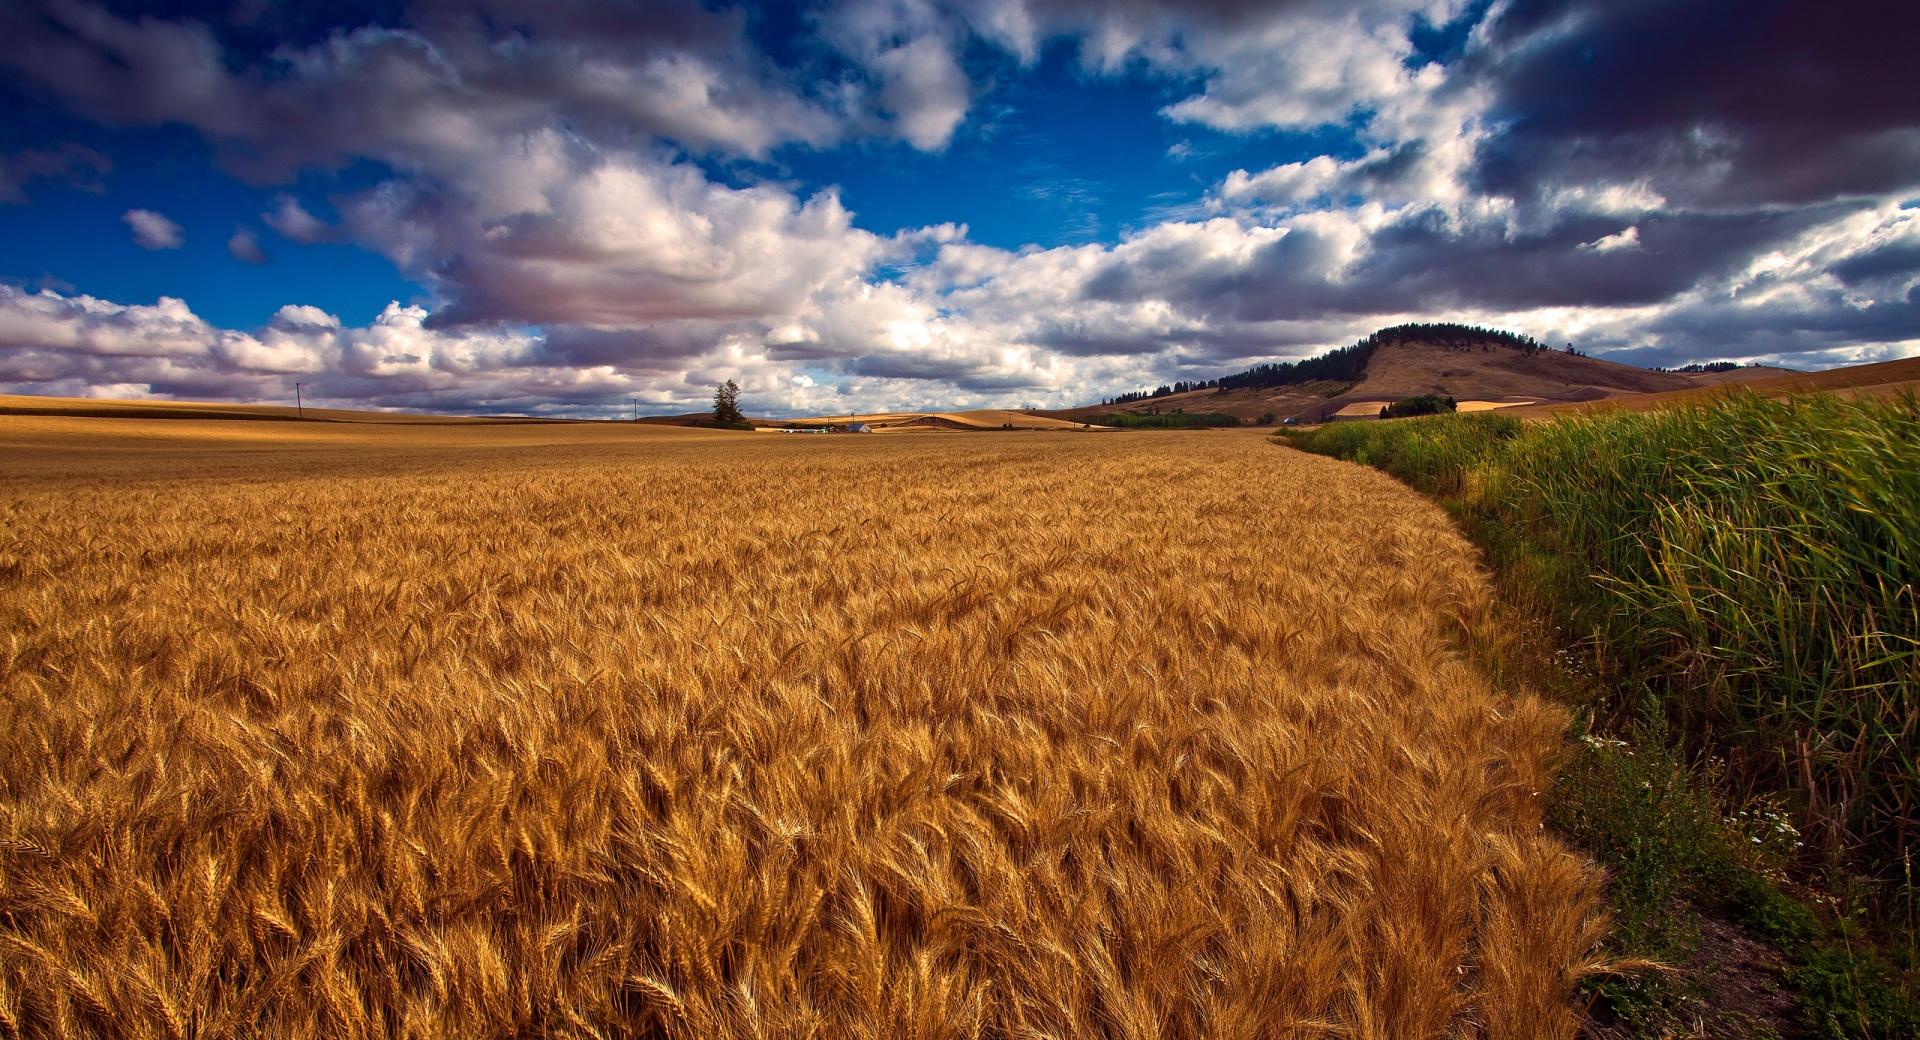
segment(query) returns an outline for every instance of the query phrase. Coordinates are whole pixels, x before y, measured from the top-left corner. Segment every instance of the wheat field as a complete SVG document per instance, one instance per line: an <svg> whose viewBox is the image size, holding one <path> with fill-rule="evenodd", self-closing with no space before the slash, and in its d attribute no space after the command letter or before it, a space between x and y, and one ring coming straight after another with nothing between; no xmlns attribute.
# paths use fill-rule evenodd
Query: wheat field
<svg viewBox="0 0 1920 1040"><path fill-rule="evenodd" d="M614 426L454 429L0 417L0 1032L31 1037L756 1037L885 1038L1571 1037L1579 1027L1572 982L1595 970L1604 925L1595 870L1542 829L1541 799L1567 720L1541 698L1493 685L1471 648L1493 639L1488 582L1440 509L1379 473L1234 434L955 434L908 438L778 438Z"/></svg>

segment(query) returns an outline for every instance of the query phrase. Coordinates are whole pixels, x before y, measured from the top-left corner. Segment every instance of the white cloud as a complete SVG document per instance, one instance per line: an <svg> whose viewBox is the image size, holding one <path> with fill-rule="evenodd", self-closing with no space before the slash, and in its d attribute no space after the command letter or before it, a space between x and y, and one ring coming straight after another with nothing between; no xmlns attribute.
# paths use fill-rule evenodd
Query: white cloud
<svg viewBox="0 0 1920 1040"><path fill-rule="evenodd" d="M561 142L554 151L531 149L499 156L488 178L454 193L424 194L418 186L395 181L342 204L356 238L380 248L406 271L440 288L453 302L438 316L442 322L521 322L613 327L685 319L776 318L796 311L815 291L860 277L882 252L884 240L853 227L851 215L830 190L802 200L775 186L736 188L714 183L695 166L627 153L601 153L577 142ZM493 190L502 179L514 185L508 194Z"/></svg>
<svg viewBox="0 0 1920 1040"><path fill-rule="evenodd" d="M65 296L49 290L33 293L0 283L0 349L66 351L99 356L195 357L204 354L215 330L193 314L184 301L162 296L155 304L127 306L85 295Z"/></svg>
<svg viewBox="0 0 1920 1040"><path fill-rule="evenodd" d="M574 222L642 191L733 191L638 164L614 164L605 183L577 198L559 188L595 178L563 178L538 218L514 227L559 257L610 256L624 283L579 281L569 259L523 283L514 265L545 254L502 238L498 286L566 292L610 320L600 325L444 327L423 307L391 304L368 325L350 326L318 308L289 305L252 333L212 327L176 298L132 307L86 297L0 288L0 388L58 393L89 384L140 386L159 396L277 399L297 377L322 400L427 409L613 414L629 396L658 412L700 409L718 379L739 378L760 413L1078 403L1178 378L1208 378L1261 360L1304 356L1347 343L1382 324L1431 318L1435 310L1407 288L1382 244L1425 218L1377 206L1295 213L1272 225L1240 216L1158 225L1115 244L1007 251L969 242L947 227L888 242L847 227L842 217L778 193L725 198L696 211L733 217L716 224ZM1732 278L1656 303L1620 307L1560 302L1502 308L1467 304L1447 309L1450 317L1509 328L1650 364L1676 363L1703 350L1701 335L1737 336L1752 355L1817 362L1920 351L1902 307L1903 282L1874 294L1834 280L1830 267L1874 250L1905 248L1920 217L1892 206L1817 226ZM771 271L808 269L807 225L828 237L853 235L870 265L906 247L932 253L893 282L858 264L819 272L775 289L735 283L738 251L775 256ZM695 288L693 302L644 295L668 282ZM1792 335L1740 331L1778 329L1784 312L1804 326ZM646 263L630 271L618 260L630 250ZM1609 255L1568 245L1570 255Z"/></svg>
<svg viewBox="0 0 1920 1040"><path fill-rule="evenodd" d="M338 229L311 214L297 199L290 195L282 194L273 209L263 214L261 219L270 227L284 237L297 243L308 244L332 240Z"/></svg>
<svg viewBox="0 0 1920 1040"><path fill-rule="evenodd" d="M1636 250L1640 248L1639 230L1637 226L1630 226L1621 231L1584 244L1580 248L1602 253L1623 250Z"/></svg>
<svg viewBox="0 0 1920 1040"><path fill-rule="evenodd" d="M1244 170L1233 170L1218 189L1220 197L1229 202L1252 202L1291 203L1311 199L1328 191L1344 174L1350 172L1358 163L1342 162L1324 154L1305 161L1285 164L1251 175Z"/></svg>
<svg viewBox="0 0 1920 1040"><path fill-rule="evenodd" d="M182 227L159 212L138 208L129 210L121 217L131 230L135 243L148 250L167 250L180 248L185 241Z"/></svg>
<svg viewBox="0 0 1920 1040"><path fill-rule="evenodd" d="M886 111L895 118L899 135L918 149L932 151L945 146L966 114L970 101L970 83L945 43L927 36L880 52L871 59L871 66L884 78L879 100Z"/></svg>
<svg viewBox="0 0 1920 1040"><path fill-rule="evenodd" d="M875 109L876 124L918 149L932 151L946 147L971 105L972 85L957 56L968 40L966 19L943 5L923 0L851 0L825 9L817 19L824 37L861 67L873 83L874 97L862 103ZM989 25L1003 25L1005 19L1022 17L1010 3L983 19Z"/></svg>

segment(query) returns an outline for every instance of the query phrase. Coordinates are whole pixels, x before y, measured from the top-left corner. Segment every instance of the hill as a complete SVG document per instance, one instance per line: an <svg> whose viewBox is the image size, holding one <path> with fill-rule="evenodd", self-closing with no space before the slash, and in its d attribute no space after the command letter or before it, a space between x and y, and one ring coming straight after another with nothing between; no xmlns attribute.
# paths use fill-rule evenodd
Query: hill
<svg viewBox="0 0 1920 1040"><path fill-rule="evenodd" d="M1859 365L1814 372L1798 372L1776 368L1741 369L1750 376L1742 380L1729 379L1732 373L1708 373L1694 377L1697 386L1659 393L1605 398L1585 402L1545 403L1516 409L1515 414L1526 416L1575 411L1615 410L1648 411L1676 403L1707 398L1719 389L1735 383L1768 398L1807 393L1828 392L1851 398L1884 398L1906 393L1920 393L1920 357Z"/></svg>
<svg viewBox="0 0 1920 1040"><path fill-rule="evenodd" d="M407 412L333 409L260 404L46 397L0 394L0 415L19 415L97 418L345 422L383 424L471 425L567 422L571 420L516 417L455 416Z"/></svg>
<svg viewBox="0 0 1920 1040"><path fill-rule="evenodd" d="M1762 367L1673 372L1651 370L1553 348L1525 336L1499 330L1455 324L1415 324L1385 328L1350 346L1298 362L1263 364L1240 373L1194 383L1178 383L1084 407L1045 413L1071 420L1115 413L1220 413L1251 421L1307 420L1374 415L1389 402L1427 394L1455 397L1463 411L1573 403L1693 391L1733 382L1770 381L1796 375L1785 369Z"/></svg>
<svg viewBox="0 0 1920 1040"><path fill-rule="evenodd" d="M1009 429L1026 430L1074 430L1083 428L1086 424L1050 415L1008 410L983 409L951 412L894 412L819 416L788 420L754 420L755 425L765 429L784 427L814 428L858 423L869 426L876 432L908 432L946 429L979 431Z"/></svg>

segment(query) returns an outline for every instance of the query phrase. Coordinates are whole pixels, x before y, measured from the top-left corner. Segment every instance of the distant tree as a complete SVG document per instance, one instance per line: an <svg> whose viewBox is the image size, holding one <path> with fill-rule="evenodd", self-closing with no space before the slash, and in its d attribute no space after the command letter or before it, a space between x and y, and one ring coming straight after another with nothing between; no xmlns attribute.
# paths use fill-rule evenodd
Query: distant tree
<svg viewBox="0 0 1920 1040"><path fill-rule="evenodd" d="M1273 424L1276 420L1276 413L1269 411L1261 414L1256 421L1256 425L1264 426Z"/></svg>
<svg viewBox="0 0 1920 1040"><path fill-rule="evenodd" d="M1703 373L1717 373L1734 371L1744 367L1759 367L1757 362L1747 365L1729 361L1721 361L1709 363L1693 363L1675 368L1659 368L1655 371L1694 374Z"/></svg>
<svg viewBox="0 0 1920 1040"><path fill-rule="evenodd" d="M740 388L734 380L730 379L716 387L713 412L714 421L719 424L736 425L745 423L745 418L738 406Z"/></svg>

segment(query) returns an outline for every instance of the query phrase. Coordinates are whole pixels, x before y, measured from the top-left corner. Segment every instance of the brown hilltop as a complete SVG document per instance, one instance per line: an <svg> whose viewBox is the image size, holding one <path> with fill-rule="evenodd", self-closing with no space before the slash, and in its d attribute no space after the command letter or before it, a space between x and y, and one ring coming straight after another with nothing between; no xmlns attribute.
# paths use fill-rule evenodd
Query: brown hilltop
<svg viewBox="0 0 1920 1040"><path fill-rule="evenodd" d="M1122 412L1146 414L1174 412L1229 414L1248 421L1265 417L1315 422L1325 417L1373 414L1387 402L1427 394L1454 397L1467 410L1535 404L1567 403L1666 393L1789 374L1773 367L1710 373L1662 372L1546 347L1507 333L1456 326L1403 326L1380 331L1357 345L1367 349L1363 367L1353 379L1319 379L1282 385L1207 387L1108 405L1092 405L1048 413L1072 419Z"/></svg>

